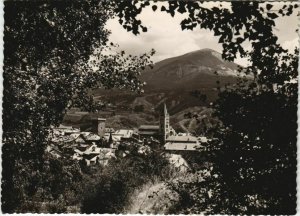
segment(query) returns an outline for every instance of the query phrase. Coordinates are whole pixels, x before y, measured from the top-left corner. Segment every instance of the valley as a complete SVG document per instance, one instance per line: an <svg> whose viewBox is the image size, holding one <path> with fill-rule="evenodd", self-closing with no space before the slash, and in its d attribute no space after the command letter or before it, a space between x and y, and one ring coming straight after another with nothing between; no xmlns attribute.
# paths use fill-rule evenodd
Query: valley
<svg viewBox="0 0 300 216"><path fill-rule="evenodd" d="M213 111L211 106L218 96L218 89L222 88L226 85L233 85L237 81L239 65L222 60L220 53L210 49L203 49L183 55L171 58L155 63L153 69L147 69L142 72L140 79L145 82L144 93L140 94L124 90L110 89L112 90L98 89L94 89L91 93L96 103L103 105L101 109L96 113L89 113L77 111L69 111L64 118L64 124L70 125L84 129L89 127L90 118L95 117L103 117L107 119L107 127L120 128L136 129L139 125L146 124L157 124L159 120L159 114L162 109L163 104L166 103L171 117L171 122L175 130L182 132L189 132L199 135L203 134L218 121L211 116Z"/></svg>

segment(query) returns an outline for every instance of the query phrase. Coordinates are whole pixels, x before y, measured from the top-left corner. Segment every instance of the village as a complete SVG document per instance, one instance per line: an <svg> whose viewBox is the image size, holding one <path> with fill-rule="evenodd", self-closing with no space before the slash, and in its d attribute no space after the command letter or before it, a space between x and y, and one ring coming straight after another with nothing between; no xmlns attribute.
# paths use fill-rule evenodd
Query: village
<svg viewBox="0 0 300 216"><path fill-rule="evenodd" d="M138 152L141 154L146 154L152 148L159 148L167 153L174 154L179 154L184 151L200 151L204 149L206 145L210 140L202 136L194 136L189 133L177 133L170 124L170 116L167 110L166 104L164 104L164 109L160 116L159 125L141 125L136 129L117 129L106 127L106 118L91 118L91 127L83 131L78 128L70 126L61 125L50 130L50 138L51 142L47 147L46 151L58 158L65 157L82 162L83 163L88 166L99 164L106 166L111 158L124 157L129 153L129 150L133 145L138 146Z"/></svg>

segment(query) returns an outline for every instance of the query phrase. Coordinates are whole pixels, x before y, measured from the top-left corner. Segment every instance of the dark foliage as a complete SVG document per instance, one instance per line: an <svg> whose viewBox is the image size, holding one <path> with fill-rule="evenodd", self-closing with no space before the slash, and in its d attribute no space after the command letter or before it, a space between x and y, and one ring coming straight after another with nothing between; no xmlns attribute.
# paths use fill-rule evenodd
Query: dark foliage
<svg viewBox="0 0 300 216"><path fill-rule="evenodd" d="M144 110L144 105L137 105L134 107L134 111L137 112L143 112Z"/></svg>
<svg viewBox="0 0 300 216"><path fill-rule="evenodd" d="M171 186L181 196L181 201L172 209L173 213L216 213L237 214L241 213L250 214L295 214L296 206L296 147L297 125L297 84L298 51L291 55L277 43L277 38L273 33L276 18L292 14L294 9L299 6L294 3L287 3L277 11L272 9L274 5L257 2L231 2L231 10L221 7L204 8L201 2L191 1L169 1L168 7L162 6L160 11L165 11L172 16L176 13L184 13L189 16L181 22L182 29L193 29L198 26L212 30L219 39L223 46L223 58L233 61L238 55L249 58L252 65L240 71L253 76L254 80L245 79L241 78L236 87L229 86L220 92L219 99L214 105L216 117L222 121L214 132L216 140L211 144L210 151L214 164L208 175L204 177L205 169L200 169L199 174L205 181L182 182ZM245 51L243 45L245 41L249 41L252 47L252 51ZM208 191L214 195L207 197ZM155 12L158 7L152 7Z"/></svg>
<svg viewBox="0 0 300 216"><path fill-rule="evenodd" d="M89 180L90 185L87 185L84 190L84 197L81 210L84 213L122 213L125 206L128 205L128 201L130 196L137 188L150 181L156 179L163 179L164 170L168 170L168 161L163 156L161 151L153 150L148 146L144 146L144 153L140 153L141 146L135 145L131 147L130 152L126 157L117 159L111 163L96 175L96 179L94 176L88 178L94 178L94 181Z"/></svg>
<svg viewBox="0 0 300 216"><path fill-rule="evenodd" d="M277 11L271 9L272 4L263 5L265 4L263 2L253 1L234 1L230 3L231 5L230 9L226 8L220 3L218 7L207 8L201 1L168 1L168 6L160 6L160 10L169 14L173 17L177 13L189 15L189 16L181 21L181 26L182 30L192 30L198 27L208 29L214 32L214 35L219 38L219 43L221 43L223 47L223 52L222 57L227 60L233 61L238 55L244 57L248 55L243 46L244 41L251 41L254 49L258 52L260 51L254 47L268 47L276 43L277 39L272 32L275 25L274 19L278 18L280 16L288 16L292 14L294 9L298 8L298 4L294 3L288 3L284 5ZM116 9L120 24L122 24L124 28L137 34L148 29L136 17L142 12L143 8L157 4L154 2L125 1ZM157 6L152 6L153 11L159 10Z"/></svg>
<svg viewBox="0 0 300 216"><path fill-rule="evenodd" d="M274 70L272 76L272 81L262 84L252 83L245 85L241 83L238 89L231 90L229 89L221 93L219 99L216 104L216 114L224 124L223 130L216 134L219 141L218 145L214 146L216 154L215 161L215 167L222 176L222 180L230 189L233 193L232 202L244 202L242 205L248 206L246 213L263 214L295 214L296 206L296 153L297 131L297 87L298 83L296 82L298 62L298 51L294 55L288 54L280 54L281 61L273 57L274 61L278 60L281 65L278 65L278 70ZM249 195L256 196L258 201L265 204L261 206L251 206L247 205ZM277 74L279 79L274 79ZM281 80L284 76L285 81Z"/></svg>
<svg viewBox="0 0 300 216"><path fill-rule="evenodd" d="M108 50L115 44L109 44L107 40L109 33L104 27L106 21L111 17L117 15L124 28L136 34L147 29L137 17L145 7L151 6L154 11L161 10L173 16L177 13L185 13L189 16L180 23L183 30L198 27L212 30L223 46L223 58L233 61L238 55L250 57L252 65L244 70L255 78L253 83L241 84L233 91L229 88L220 93L220 99L215 103L216 115L223 123L216 132L218 140L211 150L214 155L214 169L201 169L198 173L205 181L199 180L185 184L171 185L179 194L182 202L175 206L173 212L198 213L205 211L209 213L246 214L294 214L296 207L296 125L297 95L297 71L298 59L279 46L273 31L276 17L291 15L298 4L288 3L277 12L272 10L272 4L263 5L259 2L231 2L231 10L221 7L204 8L201 2L193 1L169 1L167 6L158 7L155 2L123 1L75 1L33 2L9 1L5 3L4 52L4 72L2 172L2 211L6 213L17 212L39 211L36 200L51 203L46 211L51 212L66 212L66 205L73 204L66 196L70 193L76 191L76 184L81 181L78 167L65 161L47 157L44 152L47 144L48 126L57 124L61 121L66 109L75 105L80 106L87 110L95 110L92 97L88 96L88 89L100 87L110 88L115 87L141 91L142 84L138 79L139 71L151 63L147 54L138 57L126 56L124 52L106 56L102 51ZM87 212L112 213L121 212L127 197L132 189L142 184L152 176L160 175L165 163L158 163L157 155L141 156L134 155L115 162L105 170L84 198L82 211ZM245 51L243 47L245 41L251 42L252 52Z"/></svg>
<svg viewBox="0 0 300 216"><path fill-rule="evenodd" d="M149 55L133 56L127 56L124 52L113 54L103 54L105 50L109 50L114 45L108 42L109 33L104 27L107 20L114 15L114 9L118 6L115 2L99 1L14 1L7 1L5 4L4 49L3 131L2 198L2 212L27 211L20 206L37 191L38 187L29 190L24 186L35 179L35 172L42 172L45 162L44 153L47 142L49 125L58 125L61 121L66 110L75 105L91 111L95 110L93 98L87 94L89 89L101 87L110 88L116 87L140 91L142 84L137 78L141 69L151 63ZM29 174L28 178L21 179L23 171ZM59 175L57 172L52 175Z"/></svg>

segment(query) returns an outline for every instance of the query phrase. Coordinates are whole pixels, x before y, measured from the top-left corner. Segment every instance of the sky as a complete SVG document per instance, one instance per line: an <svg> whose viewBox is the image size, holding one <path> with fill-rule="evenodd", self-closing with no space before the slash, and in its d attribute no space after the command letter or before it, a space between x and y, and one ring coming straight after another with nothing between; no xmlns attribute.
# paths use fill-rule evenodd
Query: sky
<svg viewBox="0 0 300 216"><path fill-rule="evenodd" d="M142 11L139 17L144 25L148 28L148 32L143 32L136 36L130 32L127 32L119 23L117 18L109 20L106 27L111 31L110 40L119 45L119 50L123 50L130 54L138 55L149 51L153 48L157 53L151 58L155 62L168 58L185 54L186 53L205 48L209 48L222 53L222 45L218 43L218 38L214 36L212 31L198 28L197 27L193 30L181 30L180 22L189 15L176 13L174 17L172 17L167 13L159 11L153 12L150 6ZM275 22L276 26L274 32L278 37L279 43L285 48L293 50L295 46L299 46L298 36L295 31L299 22L296 11L290 16L277 18ZM247 64L247 60L239 58L235 60L235 62L244 66ZM215 2L213 3L206 3L208 7L217 5L220 3ZM275 4L274 8L284 4L282 3L271 3ZM222 5L226 7L226 3L222 2Z"/></svg>

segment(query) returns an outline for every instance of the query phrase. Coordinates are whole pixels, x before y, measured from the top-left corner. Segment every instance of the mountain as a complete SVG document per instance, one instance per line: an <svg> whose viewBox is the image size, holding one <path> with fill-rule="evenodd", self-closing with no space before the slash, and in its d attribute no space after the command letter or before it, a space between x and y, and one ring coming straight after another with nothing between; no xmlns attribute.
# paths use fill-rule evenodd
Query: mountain
<svg viewBox="0 0 300 216"><path fill-rule="evenodd" d="M141 124L153 124L158 122L158 114L162 108L165 102L172 117L172 122L175 128L182 131L187 130L202 133L203 129L194 118L187 119L183 118L185 113L193 113L193 115L199 114L201 121L205 121L208 125L214 124L214 120L210 114L212 111L209 107L210 102L213 102L218 96L217 86L221 87L227 84L232 84L236 82L238 65L234 63L225 61L221 58L221 54L211 49L203 49L179 56L163 60L155 64L153 69L144 70L141 75L140 79L148 84L144 87L145 93L140 95L124 90L112 89L114 90L96 89L91 92L95 100L101 104L103 103L108 105L100 111L96 116L107 118L108 126L118 128L127 128L136 127ZM85 119L90 115L69 113L65 117L65 123L76 125L85 125ZM206 95L206 100L201 100L201 95Z"/></svg>
<svg viewBox="0 0 300 216"><path fill-rule="evenodd" d="M127 91L98 89L92 94L101 101L107 101L115 105L118 110L134 110L142 106L145 112L158 111L165 102L168 106L172 115L190 107L201 106L206 106L217 98L218 94L217 87L221 87L227 84L232 84L236 82L238 65L232 62L225 61L221 58L221 54L211 49L202 49L197 51L192 52L176 57L166 59L156 63L153 69L144 70L141 75L140 79L148 84L144 88L145 92L141 96ZM207 101L201 101L197 96L197 92L206 95Z"/></svg>
<svg viewBox="0 0 300 216"><path fill-rule="evenodd" d="M237 73L238 65L232 62L227 62L221 58L221 54L211 49L203 49L192 52L179 56L163 60L155 64L153 69L144 70L140 78L147 83L145 90L189 90L205 88L211 89L217 87L216 81L219 81L221 85L227 83L234 83L236 79ZM216 71L218 75L215 74Z"/></svg>

